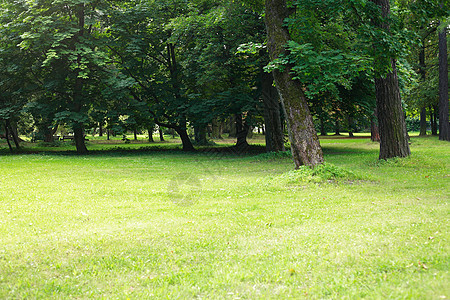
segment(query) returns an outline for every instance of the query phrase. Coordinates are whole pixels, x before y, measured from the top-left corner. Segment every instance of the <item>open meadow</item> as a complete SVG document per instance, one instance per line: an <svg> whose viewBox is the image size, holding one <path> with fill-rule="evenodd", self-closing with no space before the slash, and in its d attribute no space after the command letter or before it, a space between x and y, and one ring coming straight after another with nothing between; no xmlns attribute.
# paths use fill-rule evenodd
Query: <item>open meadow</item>
<svg viewBox="0 0 450 300"><path fill-rule="evenodd" d="M90 155L82 156L60 150L74 150L70 144L59 148L28 147L23 154L9 155L4 144L0 159L0 299L234 299L272 299L301 298L324 299L446 299L450 297L449 201L450 197L450 145L433 137L411 139L411 158L377 161L379 144L365 138L351 139L321 138L327 164L318 174L305 169L293 172L293 164L288 154L253 153L244 155L208 150L186 153L176 150L177 144L169 142L163 144L121 143L120 149L136 149L145 146L144 150L122 151L113 144L89 142Z"/></svg>

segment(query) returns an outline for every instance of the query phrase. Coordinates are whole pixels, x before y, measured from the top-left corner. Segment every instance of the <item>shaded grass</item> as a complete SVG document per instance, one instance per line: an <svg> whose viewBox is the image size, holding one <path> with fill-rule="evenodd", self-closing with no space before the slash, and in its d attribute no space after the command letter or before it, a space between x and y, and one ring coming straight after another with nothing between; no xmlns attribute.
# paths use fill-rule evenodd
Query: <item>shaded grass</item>
<svg viewBox="0 0 450 300"><path fill-rule="evenodd" d="M427 138L412 140L412 156L407 159L377 162L378 145L364 140L323 143L327 162L367 180L353 184L334 182L287 184L282 180L273 180L285 176L293 167L288 155L241 156L220 152L205 152L186 154L179 152L145 151L130 153L115 151L80 157L72 155L52 154L0 156L0 298L119 298L200 298L229 299L242 298L259 299L302 298L356 298L379 299L392 298L435 299L449 296L448 216L450 152L448 144Z"/></svg>

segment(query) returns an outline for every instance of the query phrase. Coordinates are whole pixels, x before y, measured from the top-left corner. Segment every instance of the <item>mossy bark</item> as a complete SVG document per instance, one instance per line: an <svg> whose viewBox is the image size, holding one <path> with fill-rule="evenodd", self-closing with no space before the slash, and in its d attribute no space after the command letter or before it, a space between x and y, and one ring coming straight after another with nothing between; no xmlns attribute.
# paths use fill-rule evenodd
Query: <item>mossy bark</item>
<svg viewBox="0 0 450 300"><path fill-rule="evenodd" d="M285 113L288 126L289 137L291 144L292 155L296 168L302 165L314 166L323 163L323 154L308 105L301 84L298 80L294 80L291 73L292 65L286 65L283 71L276 69L273 73L275 81ZM285 0L266 0L266 10L265 19L268 36L267 44L270 57L273 61L286 52L285 46L290 39L290 35L288 29L282 25L286 17L288 17L290 13Z"/></svg>

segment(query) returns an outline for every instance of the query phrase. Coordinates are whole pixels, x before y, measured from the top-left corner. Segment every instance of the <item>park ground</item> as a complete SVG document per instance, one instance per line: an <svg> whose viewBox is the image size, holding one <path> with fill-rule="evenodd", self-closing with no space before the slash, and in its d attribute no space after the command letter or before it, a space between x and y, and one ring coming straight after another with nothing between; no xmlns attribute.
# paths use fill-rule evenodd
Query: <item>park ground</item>
<svg viewBox="0 0 450 300"><path fill-rule="evenodd" d="M450 145L433 137L420 138L413 136L411 140L412 155L408 158L377 161L379 145L367 138L321 137L327 165L318 173L303 169L295 172L288 153L270 154L255 152L244 155L205 149L196 153L181 153L177 140L169 139L164 143L147 144L143 140L126 144L121 140L109 141L93 138L88 142L89 156L76 156L70 141L56 147L25 143L24 153L9 155L5 143L0 145L0 299L273 299L300 298L323 299L446 299L450 297L449 252ZM250 142L261 145L263 138L258 136Z"/></svg>

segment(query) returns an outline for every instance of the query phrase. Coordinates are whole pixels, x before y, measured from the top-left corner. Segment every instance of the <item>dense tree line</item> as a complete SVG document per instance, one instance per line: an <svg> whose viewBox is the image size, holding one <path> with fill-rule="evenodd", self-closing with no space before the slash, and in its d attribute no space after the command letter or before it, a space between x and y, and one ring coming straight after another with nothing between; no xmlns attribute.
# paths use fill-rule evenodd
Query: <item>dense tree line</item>
<svg viewBox="0 0 450 300"><path fill-rule="evenodd" d="M87 153L84 136L86 131L96 129L100 132L148 131L150 139L155 128L167 128L179 134L185 151L194 150L194 144L207 144L206 131L218 139L225 125L236 139L236 148L241 149L248 145L246 139L253 125L264 124L267 151L284 151L283 122L287 124L291 148L296 166L321 164L323 156L316 132L347 130L351 135L360 128L380 127L380 159L410 154L405 121L405 109L408 116L421 115L421 134L426 134L426 117L430 117L433 129L439 121L440 138L449 141L447 43L448 1L370 0L348 1L326 0L321 1L251 0L242 1L184 0L134 0L126 1L70 0L52 0L20 1L4 0L0 5L0 119L5 137L11 136L16 148L20 146L17 129L27 125L40 133L46 141L51 141L58 125L63 125L73 131L77 152ZM193 129L193 138L188 132Z"/></svg>

